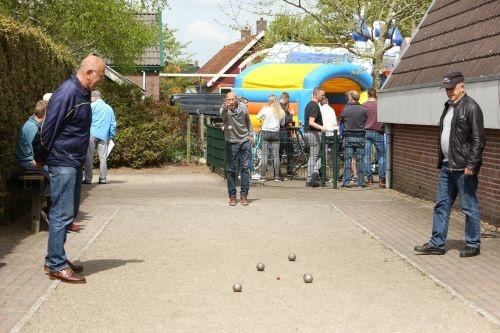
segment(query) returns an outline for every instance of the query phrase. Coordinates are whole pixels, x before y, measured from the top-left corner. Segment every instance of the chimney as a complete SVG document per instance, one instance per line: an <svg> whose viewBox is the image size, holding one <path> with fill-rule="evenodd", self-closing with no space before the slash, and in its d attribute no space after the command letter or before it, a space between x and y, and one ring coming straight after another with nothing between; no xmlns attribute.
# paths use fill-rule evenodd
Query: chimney
<svg viewBox="0 0 500 333"><path fill-rule="evenodd" d="M256 33L258 34L262 32L263 31L267 31L267 21L262 18L260 18L256 23L257 32Z"/></svg>
<svg viewBox="0 0 500 333"><path fill-rule="evenodd" d="M252 32L250 27L247 23L241 30L241 40L242 40L252 35Z"/></svg>

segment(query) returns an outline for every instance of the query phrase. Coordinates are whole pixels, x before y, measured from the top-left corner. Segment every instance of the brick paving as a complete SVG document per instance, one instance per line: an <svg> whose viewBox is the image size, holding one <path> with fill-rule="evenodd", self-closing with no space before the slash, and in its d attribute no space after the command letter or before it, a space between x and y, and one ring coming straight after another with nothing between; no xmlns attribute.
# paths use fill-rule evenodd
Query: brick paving
<svg viewBox="0 0 500 333"><path fill-rule="evenodd" d="M30 233L27 226L19 225L0 226L0 332L8 332L18 323L54 282L47 277L43 271L43 259L46 252L48 234L46 225L41 227L46 229L37 234ZM78 233L69 233L66 247L70 260L78 257L84 247L100 229L108 217L114 213L106 205L92 204L92 211L86 211L86 206L82 203L82 209L78 218L77 222L83 229ZM84 187L83 202L88 194L89 187ZM95 188L95 192L99 192L99 188Z"/></svg>
<svg viewBox="0 0 500 333"><path fill-rule="evenodd" d="M425 272L450 287L451 291L495 322L500 325L500 238L484 230L481 246L481 255L473 258L459 258L459 250L465 246L464 235L464 217L456 212L452 214L446 247L446 255L440 256L417 255L413 250L414 246L426 242L431 234L433 205L429 202L411 198L391 190L379 190L371 189L360 191L350 189L341 191L341 196L335 194L334 206L350 217L362 227L374 234L389 246L412 262Z"/></svg>

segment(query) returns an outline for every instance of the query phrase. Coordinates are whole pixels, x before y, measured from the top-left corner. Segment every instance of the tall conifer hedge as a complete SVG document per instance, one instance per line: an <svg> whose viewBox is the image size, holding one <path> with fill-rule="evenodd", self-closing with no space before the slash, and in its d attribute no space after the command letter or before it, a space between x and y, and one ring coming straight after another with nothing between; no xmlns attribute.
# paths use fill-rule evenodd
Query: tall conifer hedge
<svg viewBox="0 0 500 333"><path fill-rule="evenodd" d="M6 189L6 180L9 174L13 172L18 168L15 155L16 140L19 130L28 117L33 113L36 102L41 99L44 93L53 91L56 87L70 75L75 65L74 61L67 51L53 42L39 30L24 26L0 14L0 220L5 219L9 214L16 210L16 200L8 197Z"/></svg>

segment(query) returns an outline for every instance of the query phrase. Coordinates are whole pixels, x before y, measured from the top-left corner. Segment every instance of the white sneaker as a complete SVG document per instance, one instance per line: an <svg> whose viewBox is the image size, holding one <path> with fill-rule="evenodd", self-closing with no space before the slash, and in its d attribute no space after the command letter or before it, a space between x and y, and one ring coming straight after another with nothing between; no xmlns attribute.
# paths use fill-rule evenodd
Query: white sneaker
<svg viewBox="0 0 500 333"><path fill-rule="evenodd" d="M261 178L260 174L256 173L252 175L251 178L253 180L259 180Z"/></svg>

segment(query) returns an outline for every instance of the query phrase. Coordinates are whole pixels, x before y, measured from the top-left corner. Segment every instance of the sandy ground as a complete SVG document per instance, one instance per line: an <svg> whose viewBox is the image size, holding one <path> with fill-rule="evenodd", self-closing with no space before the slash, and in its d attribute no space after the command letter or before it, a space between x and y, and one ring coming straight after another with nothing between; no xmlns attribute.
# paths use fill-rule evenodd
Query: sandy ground
<svg viewBox="0 0 500 333"><path fill-rule="evenodd" d="M118 211L107 227L81 258L88 282L84 285L60 284L23 329L27 332L289 332L293 331L308 332L499 332L498 328L358 228L332 204L340 191L304 188L286 188L266 186L252 188L250 207L228 207L224 180L220 177L195 169L180 171L174 169L157 172L134 172L118 171L109 176L110 184L93 188L81 208L91 219L86 223L104 223L92 219L92 215L101 210ZM314 276L313 284L305 284L301 278L306 271ZM243 293L234 293L231 286L236 282L243 284ZM254 268L259 261L266 264L265 272L259 272ZM296 262L288 262L287 255L293 252L298 256Z"/></svg>

